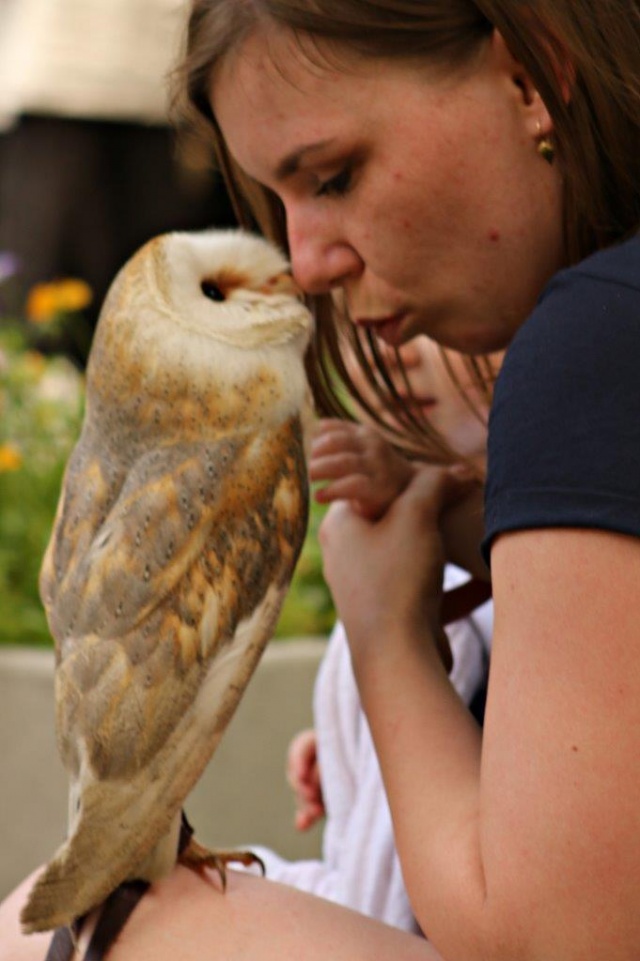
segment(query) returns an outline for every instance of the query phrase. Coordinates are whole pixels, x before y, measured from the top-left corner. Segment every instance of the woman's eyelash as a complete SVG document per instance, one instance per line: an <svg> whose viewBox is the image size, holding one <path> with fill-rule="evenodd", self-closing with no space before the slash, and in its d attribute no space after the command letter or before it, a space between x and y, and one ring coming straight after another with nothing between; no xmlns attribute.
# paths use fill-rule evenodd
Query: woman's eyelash
<svg viewBox="0 0 640 961"><path fill-rule="evenodd" d="M351 167L347 166L336 175L320 184L315 193L315 197L339 196L343 196L349 191L351 184L352 172Z"/></svg>

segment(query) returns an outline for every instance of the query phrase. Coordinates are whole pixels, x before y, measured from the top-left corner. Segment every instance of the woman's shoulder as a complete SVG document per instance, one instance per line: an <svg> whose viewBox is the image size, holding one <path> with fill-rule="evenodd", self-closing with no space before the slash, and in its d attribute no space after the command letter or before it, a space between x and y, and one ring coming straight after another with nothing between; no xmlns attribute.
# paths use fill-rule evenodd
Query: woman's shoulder
<svg viewBox="0 0 640 961"><path fill-rule="evenodd" d="M607 283L625 285L636 290L640 290L640 232L623 241L595 252L585 259L574 266L560 273L556 279L558 281L566 280L579 282L580 278L589 278ZM553 280L548 289L552 291L554 284Z"/></svg>
<svg viewBox="0 0 640 961"><path fill-rule="evenodd" d="M634 239L600 252L553 277L535 308L510 345L497 381L490 419L487 494L487 526L491 534L509 528L565 525L606 527L640 535L640 523L629 521L640 513L640 240Z"/></svg>
<svg viewBox="0 0 640 961"><path fill-rule="evenodd" d="M619 363L629 368L634 381L637 377L640 343L640 235L597 252L579 263L556 274L547 285L532 313L519 330L507 351L496 389L497 407L506 392L527 395L542 382L546 389L554 389L554 377L558 378L558 389L564 395L572 383L579 390L581 380L593 381L608 378Z"/></svg>

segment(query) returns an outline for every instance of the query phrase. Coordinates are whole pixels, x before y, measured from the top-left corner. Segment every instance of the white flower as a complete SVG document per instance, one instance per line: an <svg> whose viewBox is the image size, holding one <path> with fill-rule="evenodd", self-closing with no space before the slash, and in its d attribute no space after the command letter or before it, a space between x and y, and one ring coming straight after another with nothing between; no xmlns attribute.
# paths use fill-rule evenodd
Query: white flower
<svg viewBox="0 0 640 961"><path fill-rule="evenodd" d="M74 365L67 358L60 357L50 361L35 390L36 395L38 400L64 406L73 409L77 408L83 395L83 377Z"/></svg>

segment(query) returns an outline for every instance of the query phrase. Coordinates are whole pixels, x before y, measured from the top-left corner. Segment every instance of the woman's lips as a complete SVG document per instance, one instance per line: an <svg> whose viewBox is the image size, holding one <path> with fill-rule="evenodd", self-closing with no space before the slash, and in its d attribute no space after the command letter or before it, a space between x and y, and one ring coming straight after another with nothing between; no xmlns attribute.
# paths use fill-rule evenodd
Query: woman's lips
<svg viewBox="0 0 640 961"><path fill-rule="evenodd" d="M402 330L403 322L406 316L405 312L401 312L387 317L371 318L356 318L355 323L359 326L366 327L372 330L376 336L391 346L395 347L400 345L403 341Z"/></svg>

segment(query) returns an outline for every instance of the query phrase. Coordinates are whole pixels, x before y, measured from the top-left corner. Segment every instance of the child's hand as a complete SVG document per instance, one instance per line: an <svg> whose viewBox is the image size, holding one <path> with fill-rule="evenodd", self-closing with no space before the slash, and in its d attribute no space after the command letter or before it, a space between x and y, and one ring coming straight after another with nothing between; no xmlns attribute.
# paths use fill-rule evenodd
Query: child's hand
<svg viewBox="0 0 640 961"><path fill-rule="evenodd" d="M301 732L293 738L289 747L287 762L287 779L294 792L297 808L295 818L295 826L297 830L306 831L325 815L325 811L317 755L317 738L313 728Z"/></svg>
<svg viewBox="0 0 640 961"><path fill-rule="evenodd" d="M393 502L407 487L415 473L414 465L392 447L373 427L335 419L325 419L320 422L312 444L309 471L311 481L328 481L327 485L316 492L315 497L320 504L338 500L349 500L358 513L371 520L381 518Z"/></svg>

